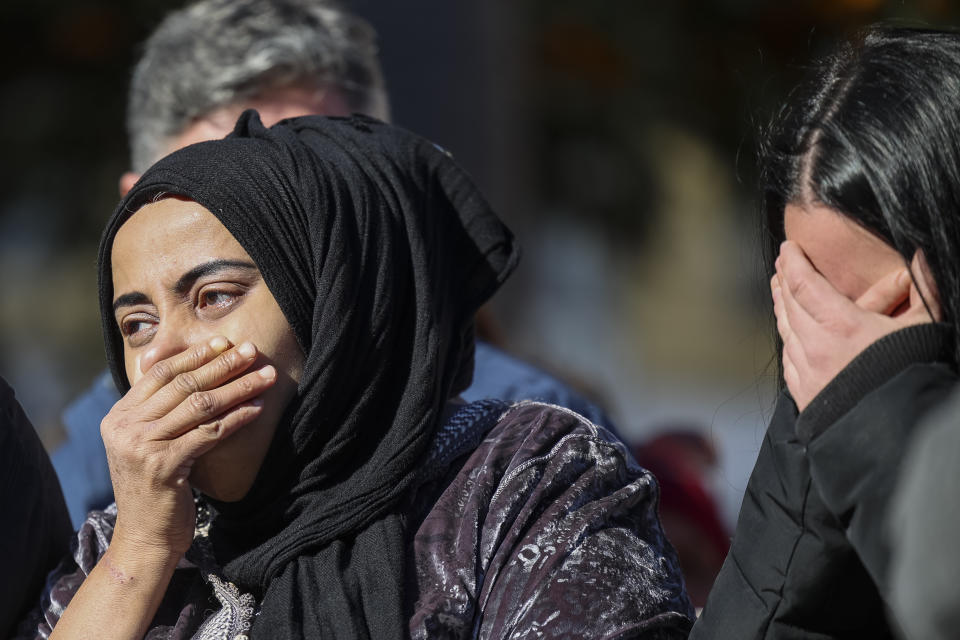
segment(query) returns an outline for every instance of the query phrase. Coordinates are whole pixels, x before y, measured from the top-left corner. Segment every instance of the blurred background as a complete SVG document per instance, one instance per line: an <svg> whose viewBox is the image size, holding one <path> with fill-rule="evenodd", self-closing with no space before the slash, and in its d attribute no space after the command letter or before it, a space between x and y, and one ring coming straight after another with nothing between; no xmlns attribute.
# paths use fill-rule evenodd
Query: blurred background
<svg viewBox="0 0 960 640"><path fill-rule="evenodd" d="M625 437L641 444L676 431L700 436L705 483L718 501L725 525L731 529L773 399L770 328L766 308L767 284L759 266L755 192L756 133L801 74L804 63L833 40L878 19L929 25L957 25L960 9L946 0L815 0L792 2L749 0L675 0L670 2L561 0L357 0L345 3L377 28L395 122L443 144L467 167L524 246L524 263L491 308L509 349L570 381L605 407ZM184 3L155 0L100 1L6 0L0 10L0 150L0 374L11 383L49 448L63 438L59 414L104 366L95 293L95 254L101 226L118 199L117 180L129 161L123 119L129 75L139 44L167 11Z"/></svg>

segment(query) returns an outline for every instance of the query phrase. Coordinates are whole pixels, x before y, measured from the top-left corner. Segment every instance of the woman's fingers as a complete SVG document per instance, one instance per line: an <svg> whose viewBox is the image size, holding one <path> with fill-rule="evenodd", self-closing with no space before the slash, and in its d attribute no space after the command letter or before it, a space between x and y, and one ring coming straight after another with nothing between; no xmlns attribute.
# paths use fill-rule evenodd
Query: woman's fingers
<svg viewBox="0 0 960 640"><path fill-rule="evenodd" d="M795 242L787 241L781 245L781 252L777 262L777 269L782 281L786 302L794 301L804 313L818 323L826 322L841 313L848 312L852 302L840 293L815 269L801 249ZM788 310L791 314L791 322L794 318L793 311L788 303Z"/></svg>
<svg viewBox="0 0 960 640"><path fill-rule="evenodd" d="M926 265L914 263L913 275L918 277L919 284L911 279L906 269L896 269L872 285L855 303L836 290L813 266L795 242L783 242L776 264L778 275L770 282L778 330L784 342L782 351L784 378L790 391L801 410L845 367L860 353L875 341L892 332L909 325L928 321L939 313L939 306L930 286L923 292L931 307L929 314L920 300L920 289L932 279L920 270Z"/></svg>
<svg viewBox="0 0 960 640"><path fill-rule="evenodd" d="M773 302L774 312L777 323L778 332L783 340L790 332L789 322L784 305L783 290L781 278L778 272L771 279L771 295Z"/></svg>
<svg viewBox="0 0 960 640"><path fill-rule="evenodd" d="M800 376L794 364L784 351L782 362L784 381L788 389L796 402L798 396L798 392L801 382Z"/></svg>
<svg viewBox="0 0 960 640"><path fill-rule="evenodd" d="M889 315L908 300L911 287L911 280L909 271L905 267L893 271L882 277L865 291L856 301L857 306L867 311Z"/></svg>
<svg viewBox="0 0 960 640"><path fill-rule="evenodd" d="M773 292L775 314L777 318L778 332L783 343L782 354L782 361L785 373L789 367L796 375L797 367L806 365L807 357L802 342L792 329L790 322L790 314L787 310L787 304L785 298L790 292L784 292L780 286L776 286ZM799 313L795 308L793 313Z"/></svg>
<svg viewBox="0 0 960 640"><path fill-rule="evenodd" d="M810 313L804 305L799 302L796 296L796 290L809 291L805 281L799 281L794 277L792 285L787 283L787 279L783 271L786 267L782 261L779 264L781 279L784 285L780 287L780 300L782 311L783 321L788 333L781 332L781 337L785 344L792 339L802 346L809 337L816 334L819 328L820 321ZM814 305L816 312L822 316L824 310L818 305ZM824 301L829 304L833 304L833 301Z"/></svg>
<svg viewBox="0 0 960 640"><path fill-rule="evenodd" d="M204 392L215 388L236 377L252 365L257 355L257 348L251 342L245 342L238 346L227 350L210 361L203 363L196 368L180 371L145 403L145 407L152 416L160 417L166 415L188 398L198 396L195 401L204 402Z"/></svg>
<svg viewBox="0 0 960 640"><path fill-rule="evenodd" d="M794 398L798 397L803 392L799 387L801 380L797 366L794 362L794 358L799 362L806 363L806 355L802 350L802 346L793 334L789 322L789 318L785 308L784 295L779 274L775 274L771 279L771 292L774 305L774 311L777 323L777 329L783 343L781 354L781 362L784 379L788 389Z"/></svg>
<svg viewBox="0 0 960 640"><path fill-rule="evenodd" d="M837 291L813 266L795 243L787 242L781 246L781 253L776 263L780 286L774 289L774 304L783 345L782 356L784 381L801 411L851 357L843 349L865 312Z"/></svg>
<svg viewBox="0 0 960 640"><path fill-rule="evenodd" d="M771 293L775 318L778 333L782 341L786 341L792 332L789 322L789 318L784 305L783 293L779 275L775 274L771 281Z"/></svg>
<svg viewBox="0 0 960 640"><path fill-rule="evenodd" d="M171 442L171 460L181 461L174 476L177 483L186 482L194 461L212 449L219 443L259 416L262 410L262 402L258 397L233 407L211 420L197 426Z"/></svg>
<svg viewBox="0 0 960 640"><path fill-rule="evenodd" d="M255 371L246 374L216 388L195 392L187 396L175 408L162 418L150 423L147 437L152 440L170 440L178 437L203 424L217 426L217 418L231 409L254 398L276 383L276 369L271 365L267 365Z"/></svg>
<svg viewBox="0 0 960 640"><path fill-rule="evenodd" d="M210 361L223 352L230 346L229 340L221 336L216 336L207 341L192 346L178 354L154 364L139 381L135 383L124 397L126 403L139 405L151 397L171 382L177 375L189 371L194 371Z"/></svg>

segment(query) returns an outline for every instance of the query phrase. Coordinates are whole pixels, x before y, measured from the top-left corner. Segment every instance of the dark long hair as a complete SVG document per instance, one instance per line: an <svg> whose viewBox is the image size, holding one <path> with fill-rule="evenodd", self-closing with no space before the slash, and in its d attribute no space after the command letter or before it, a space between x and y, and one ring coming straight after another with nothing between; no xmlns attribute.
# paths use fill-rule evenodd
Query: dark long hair
<svg viewBox="0 0 960 640"><path fill-rule="evenodd" d="M960 224L960 32L877 26L865 30L814 65L806 81L797 87L772 121L760 149L761 205L765 236L764 248L768 277L774 273L773 263L784 236L783 215L787 203L826 205L851 219L895 248L909 265L916 251L922 249L938 291L944 321L954 326L955 355L960 357Z"/></svg>

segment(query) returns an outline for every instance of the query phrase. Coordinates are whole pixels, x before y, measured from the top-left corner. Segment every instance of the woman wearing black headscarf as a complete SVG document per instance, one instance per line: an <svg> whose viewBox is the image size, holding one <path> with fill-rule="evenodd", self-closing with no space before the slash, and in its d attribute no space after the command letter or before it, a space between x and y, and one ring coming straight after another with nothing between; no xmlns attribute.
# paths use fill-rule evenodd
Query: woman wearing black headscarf
<svg viewBox="0 0 960 640"><path fill-rule="evenodd" d="M472 373L473 314L507 277L518 259L513 239L447 152L420 138L370 119L296 118L265 130L254 112L247 112L227 139L190 146L158 162L126 196L107 225L100 250L100 297L108 359L123 397L102 424L117 503L81 527L74 556L55 574L35 616L23 625L25 635L174 638L253 638L552 637L684 637L692 619L675 558L656 520L657 486L610 435L570 412L543 404L457 403Z"/></svg>

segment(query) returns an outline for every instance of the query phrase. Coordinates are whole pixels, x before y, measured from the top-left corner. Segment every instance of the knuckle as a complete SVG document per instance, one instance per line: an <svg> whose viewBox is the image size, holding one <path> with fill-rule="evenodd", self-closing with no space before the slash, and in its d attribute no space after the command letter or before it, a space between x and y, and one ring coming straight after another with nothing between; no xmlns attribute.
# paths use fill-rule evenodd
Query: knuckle
<svg viewBox="0 0 960 640"><path fill-rule="evenodd" d="M112 441L116 440L129 430L127 428L129 422L125 417L109 414L101 421L100 428L101 438L105 441Z"/></svg>
<svg viewBox="0 0 960 640"><path fill-rule="evenodd" d="M150 375L157 381L165 382L171 378L173 369L171 363L166 360L162 360L155 363L149 370Z"/></svg>
<svg viewBox="0 0 960 640"><path fill-rule="evenodd" d="M225 375L229 373L239 366L240 362L240 357L235 351L231 351L224 354L218 358L218 365L221 375Z"/></svg>
<svg viewBox="0 0 960 640"><path fill-rule="evenodd" d="M786 357L792 361L796 359L798 355L795 346L790 344L786 344L784 349L784 353Z"/></svg>
<svg viewBox="0 0 960 640"><path fill-rule="evenodd" d="M144 434L148 435L152 433L162 426L159 421L145 421L142 426L141 429Z"/></svg>
<svg viewBox="0 0 960 640"><path fill-rule="evenodd" d="M186 394L192 394L201 391L202 388L196 375L192 372L185 372L180 374L179 374L174 378L174 382L178 390Z"/></svg>
<svg viewBox="0 0 960 640"><path fill-rule="evenodd" d="M804 363L802 362L810 363L810 358L798 350L794 348L789 350L789 358L791 363L795 368L798 363Z"/></svg>
<svg viewBox="0 0 960 640"><path fill-rule="evenodd" d="M135 467L139 466L142 456L142 451L140 446L136 443L131 442L128 438L121 440L112 442L109 451L112 458L125 464Z"/></svg>
<svg viewBox="0 0 960 640"><path fill-rule="evenodd" d="M252 380L248 377L244 377L236 380L237 389L240 393L246 395L255 392L255 386Z"/></svg>
<svg viewBox="0 0 960 640"><path fill-rule="evenodd" d="M101 438L105 440L111 437L115 429L114 424L114 418L109 414L100 422L100 432Z"/></svg>
<svg viewBox="0 0 960 640"><path fill-rule="evenodd" d="M187 358L189 369L195 369L200 367L207 360L207 345L202 344L188 351Z"/></svg>
<svg viewBox="0 0 960 640"><path fill-rule="evenodd" d="M217 404L215 397L211 394L207 392L194 392L189 397L190 406L197 412L201 414L206 415L214 412L216 408Z"/></svg>
<svg viewBox="0 0 960 640"><path fill-rule="evenodd" d="M220 437L225 427L224 421L222 418L218 418L199 427L202 433L210 438L215 439Z"/></svg>
<svg viewBox="0 0 960 640"><path fill-rule="evenodd" d="M808 285L806 281L802 279L792 278L788 278L789 284L792 292L795 297L800 297L806 294L807 288L808 290Z"/></svg>
<svg viewBox="0 0 960 640"><path fill-rule="evenodd" d="M155 451L145 452L142 455L138 465L142 468L145 475L152 480L160 480L164 474L163 472L167 462L167 456L161 451L153 450Z"/></svg>
<svg viewBox="0 0 960 640"><path fill-rule="evenodd" d="M844 318L840 317L841 318L833 318L825 324L825 328L828 333L835 335L841 338L848 338L852 336L856 329L857 323L848 321Z"/></svg>

